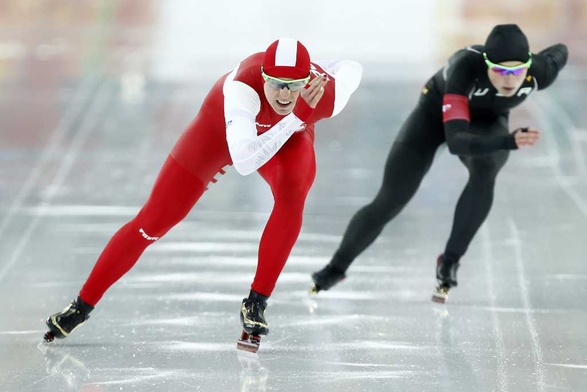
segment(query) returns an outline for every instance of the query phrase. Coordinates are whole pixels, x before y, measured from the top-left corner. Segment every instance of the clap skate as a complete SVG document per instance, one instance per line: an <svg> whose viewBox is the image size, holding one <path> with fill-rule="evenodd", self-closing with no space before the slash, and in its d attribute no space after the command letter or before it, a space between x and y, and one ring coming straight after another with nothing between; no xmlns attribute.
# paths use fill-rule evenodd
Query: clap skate
<svg viewBox="0 0 587 392"><path fill-rule="evenodd" d="M267 298L252 291L248 298L243 299L241 307L240 317L243 328L240 339L237 342L237 349L247 351L252 353L256 353L260 347L261 335L266 335L269 333L269 329L264 317L264 312L267 304L266 301Z"/></svg>
<svg viewBox="0 0 587 392"><path fill-rule="evenodd" d="M338 283L345 279L345 274L339 270L336 269L329 264L321 270L312 274L312 278L313 282L308 293L312 294L316 294L320 291L327 290L331 288Z"/></svg>
<svg viewBox="0 0 587 392"><path fill-rule="evenodd" d="M449 291L451 287L450 286L442 285L438 285L434 291L431 298L433 302L441 303L445 303L448 296Z"/></svg>
<svg viewBox="0 0 587 392"><path fill-rule="evenodd" d="M460 263L447 260L444 255L440 255L437 260L436 276L438 284L432 295L432 302L445 303L447 299L450 289L458 285L456 276Z"/></svg>
<svg viewBox="0 0 587 392"><path fill-rule="evenodd" d="M83 324L89 318L89 314L94 308L86 303L78 296L75 300L70 303L64 310L49 317L46 321L46 323L49 329L44 335L43 340L48 343L52 342L55 338L62 339L66 337L75 329Z"/></svg>
<svg viewBox="0 0 587 392"><path fill-rule="evenodd" d="M237 342L237 349L254 353L258 351L260 345L261 337L259 334L255 333L250 334L243 330L240 338Z"/></svg>

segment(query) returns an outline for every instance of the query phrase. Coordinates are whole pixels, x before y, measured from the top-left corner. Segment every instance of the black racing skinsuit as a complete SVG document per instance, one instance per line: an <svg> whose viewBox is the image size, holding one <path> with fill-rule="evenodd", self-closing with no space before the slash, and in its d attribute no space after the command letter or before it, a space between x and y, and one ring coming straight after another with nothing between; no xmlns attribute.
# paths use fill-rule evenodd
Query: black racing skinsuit
<svg viewBox="0 0 587 392"><path fill-rule="evenodd" d="M514 137L509 131L508 123L509 111L524 101L532 91L546 88L552 83L566 63L568 53L565 44L556 44L532 56L533 62L521 87L513 97L501 97L488 79L487 68L482 55L484 46L476 45L460 50L451 56L446 66L437 72L426 84L416 107L402 126L387 158L382 185L374 200L359 210L352 218L345 232L343 239L330 264L333 268L342 272L346 270L355 258L375 240L388 222L396 216L413 196L430 167L437 149L445 141L450 152L458 156L469 172L469 178L456 207L452 229L444 254L456 262L464 254L477 231L488 215L493 201L495 178L507 159L510 151L517 148ZM458 119L443 123L442 104L444 94L455 94L468 96L470 121Z"/></svg>

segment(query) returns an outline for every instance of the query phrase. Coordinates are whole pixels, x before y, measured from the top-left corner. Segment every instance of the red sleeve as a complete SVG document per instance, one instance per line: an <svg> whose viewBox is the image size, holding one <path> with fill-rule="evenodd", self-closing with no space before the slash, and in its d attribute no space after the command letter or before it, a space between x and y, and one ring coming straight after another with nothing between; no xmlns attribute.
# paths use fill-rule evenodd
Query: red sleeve
<svg viewBox="0 0 587 392"><path fill-rule="evenodd" d="M443 110L443 122L445 123L452 120L463 120L470 121L470 116L468 98L467 96L455 94L444 94L443 99L442 112Z"/></svg>

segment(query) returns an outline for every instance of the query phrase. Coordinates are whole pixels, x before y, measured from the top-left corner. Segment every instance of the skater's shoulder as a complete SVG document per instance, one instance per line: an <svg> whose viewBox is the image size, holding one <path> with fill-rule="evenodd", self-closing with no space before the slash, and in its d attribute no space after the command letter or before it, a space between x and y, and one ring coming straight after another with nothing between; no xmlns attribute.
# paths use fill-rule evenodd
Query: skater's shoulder
<svg viewBox="0 0 587 392"><path fill-rule="evenodd" d="M451 86L460 86L463 91L468 90L470 86L474 83L486 73L486 67L483 58L481 45L473 45L461 49L451 55L444 66L438 74L443 82Z"/></svg>
<svg viewBox="0 0 587 392"><path fill-rule="evenodd" d="M454 52L449 58L447 62L449 64L453 67L459 67L457 68L465 67L483 70L484 61L483 60L483 45L471 45L460 49Z"/></svg>

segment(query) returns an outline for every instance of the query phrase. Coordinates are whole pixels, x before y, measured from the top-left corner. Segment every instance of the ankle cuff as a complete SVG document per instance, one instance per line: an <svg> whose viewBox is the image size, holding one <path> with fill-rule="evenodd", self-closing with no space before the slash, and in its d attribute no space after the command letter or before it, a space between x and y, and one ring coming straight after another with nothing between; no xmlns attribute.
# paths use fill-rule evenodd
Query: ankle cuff
<svg viewBox="0 0 587 392"><path fill-rule="evenodd" d="M82 298L78 296L75 300L74 302L76 307L83 313L87 315L88 314L94 309L94 307L88 304L81 299Z"/></svg>
<svg viewBox="0 0 587 392"><path fill-rule="evenodd" d="M441 255L441 256L444 262L451 264L455 264L459 262L461 256L457 254L450 252L446 252Z"/></svg>
<svg viewBox="0 0 587 392"><path fill-rule="evenodd" d="M256 292L252 290L251 289L248 298L249 299L259 300L265 302L268 300L269 296L265 296Z"/></svg>

